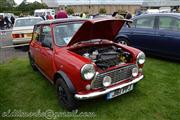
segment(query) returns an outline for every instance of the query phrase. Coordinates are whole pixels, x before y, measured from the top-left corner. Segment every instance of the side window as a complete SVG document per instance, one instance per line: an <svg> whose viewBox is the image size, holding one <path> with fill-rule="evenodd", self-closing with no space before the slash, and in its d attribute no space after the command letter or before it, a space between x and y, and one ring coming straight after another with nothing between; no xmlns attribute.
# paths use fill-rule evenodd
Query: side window
<svg viewBox="0 0 180 120"><path fill-rule="evenodd" d="M180 30L180 19L177 19L177 28L179 32Z"/></svg>
<svg viewBox="0 0 180 120"><path fill-rule="evenodd" d="M40 34L40 40L41 44L42 42L46 44L50 44L50 47L52 45L52 41L51 28L50 26L42 26L42 30Z"/></svg>
<svg viewBox="0 0 180 120"><path fill-rule="evenodd" d="M39 41L40 30L40 26L35 26L34 30L33 37L32 39L36 41Z"/></svg>
<svg viewBox="0 0 180 120"><path fill-rule="evenodd" d="M135 21L135 27L138 28L153 28L154 27L154 23L155 17L151 16L150 17L146 17L138 19Z"/></svg>
<svg viewBox="0 0 180 120"><path fill-rule="evenodd" d="M174 30L179 31L180 31L180 19L176 19L175 24Z"/></svg>
<svg viewBox="0 0 180 120"><path fill-rule="evenodd" d="M159 29L162 30L177 30L178 29L177 26L178 28L178 23L175 18L166 16L160 16L159 19Z"/></svg>

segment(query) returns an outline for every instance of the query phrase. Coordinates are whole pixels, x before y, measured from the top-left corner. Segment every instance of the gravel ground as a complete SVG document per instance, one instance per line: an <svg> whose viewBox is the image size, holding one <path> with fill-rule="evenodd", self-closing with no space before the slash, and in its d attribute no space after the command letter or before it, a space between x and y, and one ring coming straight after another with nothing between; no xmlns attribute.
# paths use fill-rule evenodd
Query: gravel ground
<svg viewBox="0 0 180 120"><path fill-rule="evenodd" d="M6 30L8 31L0 31L0 62L1 64L5 62L14 59L12 58L23 57L27 57L27 51L24 50L25 47L20 47L17 49L13 48L15 47L7 48L1 48L5 46L10 46L12 45L11 30Z"/></svg>

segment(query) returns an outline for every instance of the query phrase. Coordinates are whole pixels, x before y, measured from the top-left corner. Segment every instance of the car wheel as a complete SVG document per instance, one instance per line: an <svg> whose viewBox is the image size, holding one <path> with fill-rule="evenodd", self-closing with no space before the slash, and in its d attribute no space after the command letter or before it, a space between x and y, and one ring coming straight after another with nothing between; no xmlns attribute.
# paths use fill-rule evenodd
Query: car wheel
<svg viewBox="0 0 180 120"><path fill-rule="evenodd" d="M22 51L26 51L25 52L29 50L29 46L22 46Z"/></svg>
<svg viewBox="0 0 180 120"><path fill-rule="evenodd" d="M127 39L123 38L119 38L119 40L118 38L116 42L124 45L129 45L129 43Z"/></svg>
<svg viewBox="0 0 180 120"><path fill-rule="evenodd" d="M78 101L74 98L74 94L70 92L69 88L68 87L65 82L64 82L62 78L58 78L60 79L57 79L56 83L56 87L58 98L59 101L61 105L69 111L71 111L77 109L78 105Z"/></svg>
<svg viewBox="0 0 180 120"><path fill-rule="evenodd" d="M20 49L20 47L14 47L14 49Z"/></svg>
<svg viewBox="0 0 180 120"><path fill-rule="evenodd" d="M31 55L29 54L31 53L28 53L29 57L29 61L31 66L33 69L33 70L37 70L37 68L35 64L35 62Z"/></svg>

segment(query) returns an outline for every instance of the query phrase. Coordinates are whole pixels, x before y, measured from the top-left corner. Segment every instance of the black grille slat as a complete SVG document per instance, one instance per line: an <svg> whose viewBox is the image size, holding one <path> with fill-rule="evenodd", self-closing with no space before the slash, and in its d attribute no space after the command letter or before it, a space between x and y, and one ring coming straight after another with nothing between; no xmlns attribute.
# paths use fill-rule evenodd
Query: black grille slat
<svg viewBox="0 0 180 120"><path fill-rule="evenodd" d="M130 79L132 76L132 71L131 73L132 68L136 67L136 65L131 65L124 67L120 68L110 71L109 71L105 73L98 74L92 84L92 88L94 89L97 88L101 88L103 87L102 82L104 77L106 76L110 76L112 79L112 84L114 84L121 81L126 79Z"/></svg>

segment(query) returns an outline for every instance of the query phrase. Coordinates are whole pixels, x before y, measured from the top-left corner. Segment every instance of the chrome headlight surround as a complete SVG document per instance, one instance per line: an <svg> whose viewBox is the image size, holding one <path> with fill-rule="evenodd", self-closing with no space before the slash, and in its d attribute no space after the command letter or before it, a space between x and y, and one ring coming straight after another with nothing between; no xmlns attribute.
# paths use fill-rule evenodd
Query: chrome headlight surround
<svg viewBox="0 0 180 120"><path fill-rule="evenodd" d="M105 76L103 79L102 83L104 87L107 87L111 85L112 79L110 76Z"/></svg>
<svg viewBox="0 0 180 120"><path fill-rule="evenodd" d="M137 77L139 72L138 67L134 67L132 70L132 75L133 77Z"/></svg>
<svg viewBox="0 0 180 120"><path fill-rule="evenodd" d="M92 80L94 77L96 73L95 69L93 64L85 64L81 69L81 75L84 80Z"/></svg>
<svg viewBox="0 0 180 120"><path fill-rule="evenodd" d="M136 62L138 65L141 65L145 63L145 54L142 52L141 52L137 55Z"/></svg>

